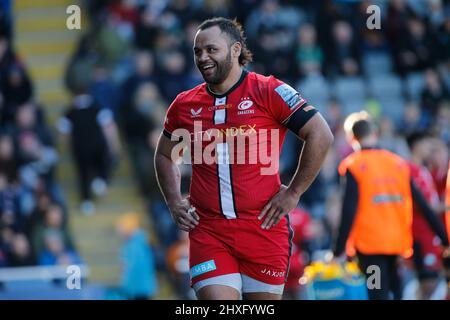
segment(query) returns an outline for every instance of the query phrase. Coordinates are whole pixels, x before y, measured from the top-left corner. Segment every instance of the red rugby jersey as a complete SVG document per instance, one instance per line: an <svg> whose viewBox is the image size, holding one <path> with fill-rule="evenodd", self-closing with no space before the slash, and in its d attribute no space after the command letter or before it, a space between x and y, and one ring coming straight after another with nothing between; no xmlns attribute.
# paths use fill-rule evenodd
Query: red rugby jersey
<svg viewBox="0 0 450 320"><path fill-rule="evenodd" d="M420 166L412 162L409 162L411 177L418 189L421 191L425 198L431 206L436 206L439 202L439 198L433 178L430 173L426 167ZM430 242L436 236L424 217L419 211L420 210L415 203L413 206L414 213L413 220L413 235L415 240L426 239L431 239Z"/></svg>
<svg viewBox="0 0 450 320"><path fill-rule="evenodd" d="M188 134L190 138L192 173L190 188L190 201L201 217L222 218L256 218L269 199L278 192L281 184L278 171L279 155L287 129L286 125L293 123L306 123L316 111L313 107L307 106L306 102L296 90L272 76L268 77L243 70L240 79L229 91L222 95L213 94L205 83L185 92L180 93L168 109L164 126L164 135L174 138ZM205 163L203 154L212 155L217 161ZM273 163L268 161L273 154Z"/></svg>

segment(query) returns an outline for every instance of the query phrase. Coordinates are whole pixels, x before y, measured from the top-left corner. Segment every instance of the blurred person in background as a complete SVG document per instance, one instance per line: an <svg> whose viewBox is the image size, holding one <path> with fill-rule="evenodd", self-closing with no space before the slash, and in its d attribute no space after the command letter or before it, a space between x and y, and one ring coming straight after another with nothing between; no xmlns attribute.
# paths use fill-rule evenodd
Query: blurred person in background
<svg viewBox="0 0 450 320"><path fill-rule="evenodd" d="M140 226L139 218L136 213L126 213L121 216L117 222L116 229L123 242L120 250L120 254L122 266L120 292L125 299L136 300L144 300L153 298L158 292L158 283L155 266L154 256L146 235Z"/></svg>
<svg viewBox="0 0 450 320"><path fill-rule="evenodd" d="M11 248L7 259L9 267L18 267L31 266L36 265L36 261L34 258L28 238L24 234L20 233L16 233L13 237L11 243Z"/></svg>
<svg viewBox="0 0 450 320"><path fill-rule="evenodd" d="M398 127L400 131L401 135L405 137L417 131L424 131L428 127L428 123L420 109L419 105L416 102L410 101L406 103L404 112L404 116L400 120Z"/></svg>
<svg viewBox="0 0 450 320"><path fill-rule="evenodd" d="M407 29L405 33L400 36L399 41L396 45L398 49L395 56L399 73L404 75L410 72L418 71L422 71L430 67L435 67L437 60L437 54L433 48L437 47L434 37L429 32L427 25L418 16L410 16L407 21Z"/></svg>
<svg viewBox="0 0 450 320"><path fill-rule="evenodd" d="M187 89L188 87L188 78L186 74L186 59L182 52L178 50L171 50L173 51L166 52L160 62L161 73L159 77L160 87L163 97L169 101L172 101L176 97L178 93Z"/></svg>
<svg viewBox="0 0 450 320"><path fill-rule="evenodd" d="M386 117L382 117L379 123L378 144L380 148L386 149L404 158L409 158L409 151L408 146L404 138L396 132L396 127L391 118Z"/></svg>
<svg viewBox="0 0 450 320"><path fill-rule="evenodd" d="M122 117L126 116L130 109L132 109L133 101L137 88L143 83L147 82L151 82L156 83L157 78L154 73L154 54L150 51L143 50L135 52L134 56L134 66L130 75L124 82L121 88L122 93L120 111L119 115L122 121Z"/></svg>
<svg viewBox="0 0 450 320"><path fill-rule="evenodd" d="M16 159L15 150L13 140L11 136L1 132L0 137L0 174L4 175L9 183L13 183L18 181L18 167Z"/></svg>
<svg viewBox="0 0 450 320"><path fill-rule="evenodd" d="M168 269L175 288L177 293L181 299L195 299L195 293L189 285L190 281L189 266L189 235L187 232L180 230L178 240L176 241L168 248L166 256Z"/></svg>
<svg viewBox="0 0 450 320"><path fill-rule="evenodd" d="M447 178L446 185L445 206L445 220L447 233L450 237L450 159L448 165ZM444 257L445 275L447 283L448 289L447 296L447 300L450 300L450 254L445 256Z"/></svg>
<svg viewBox="0 0 450 320"><path fill-rule="evenodd" d="M432 176L437 190L441 205L440 213L444 213L443 204L445 201L445 194L447 175L447 165L450 160L450 155L449 148L440 138L433 137L430 141L431 148L429 156L426 161L426 165L430 172Z"/></svg>
<svg viewBox="0 0 450 320"><path fill-rule="evenodd" d="M413 233L412 229L413 215L413 203L417 204L425 219L432 229L434 233L438 235L446 252L450 251L448 238L444 228L411 178L411 174L407 162L400 157L388 151L379 148L377 134L371 118L365 111L349 115L345 121L344 126L348 139L355 151L341 162L339 169L340 176L345 177L345 188L341 213L341 220L333 252L338 261L347 255L352 256L356 255L360 269L366 276L370 276L371 272L367 266L376 265L380 268L380 287L369 289L369 299L376 300L401 299L402 295L402 285L397 266L399 257L410 257L413 252Z"/></svg>
<svg viewBox="0 0 450 320"><path fill-rule="evenodd" d="M437 116L436 120L432 129L434 134L443 141L446 145L450 146L450 100L441 102L438 107Z"/></svg>
<svg viewBox="0 0 450 320"><path fill-rule="evenodd" d="M81 264L82 260L76 252L65 245L64 240L61 234L55 230L47 230L44 235L44 250L40 253L38 257L38 261L39 265L44 266L65 266L77 264Z"/></svg>
<svg viewBox="0 0 450 320"><path fill-rule="evenodd" d="M19 106L16 112L15 119L15 125L11 132L16 146L17 158L17 162L22 181L24 185L32 189L36 189L41 180L47 190L51 190L55 183L54 178L54 173L57 162L59 158L51 135L47 127L38 123L38 115L36 107L29 102Z"/></svg>
<svg viewBox="0 0 450 320"><path fill-rule="evenodd" d="M10 232L22 232L26 225L26 216L23 211L21 204L21 200L20 185L15 181L9 182L6 175L0 173L0 223L5 230L9 230L4 235L8 237L7 243L10 240L9 235Z"/></svg>
<svg viewBox="0 0 450 320"><path fill-rule="evenodd" d="M117 161L120 153L120 143L117 129L112 112L108 109L101 109L92 96L88 92L88 88L90 81L89 72L87 75L85 68L75 63L68 67L67 76L67 85L73 96L71 104L62 117L58 120L58 129L61 134L69 137L72 153L76 166L78 174L80 199L81 199L80 210L83 214L92 214L96 210L93 201L93 192L98 196L104 195L107 191L107 183L109 182L110 172L115 161Z"/></svg>
<svg viewBox="0 0 450 320"><path fill-rule="evenodd" d="M3 98L2 119L2 124L10 124L14 122L16 110L17 110L18 106L30 100L33 95L33 86L23 66L16 62L8 66L4 75L0 76L0 89ZM11 59L6 58L7 62L12 63Z"/></svg>
<svg viewBox="0 0 450 320"><path fill-rule="evenodd" d="M49 204L46 208L45 212L43 217L37 218L33 221L36 223L32 226L31 233L31 237L33 249L33 253L39 258L45 250L46 244L46 237L49 232L60 235L59 237L63 243L64 247L71 250L75 250L74 243L72 239L72 236L64 222L65 222L64 214L61 207L55 204Z"/></svg>
<svg viewBox="0 0 450 320"><path fill-rule="evenodd" d="M412 258L419 282L420 282L420 288L417 294L418 299L430 299L437 287L442 273L442 250L440 240L435 235L425 219L423 213L417 212L420 210L417 205L413 203L413 246L414 252ZM431 207L439 213L439 197L431 174L425 166L426 162L430 155L431 149L431 137L423 132L417 132L408 136L407 140L411 153L409 164L412 179Z"/></svg>
<svg viewBox="0 0 450 320"><path fill-rule="evenodd" d="M285 287L285 291L283 295L283 299L296 300L302 299L302 294L299 280L303 273L304 268L309 262L311 250L310 241L319 236L321 236L317 233L317 229L308 212L298 206L289 213L290 223L294 233L292 252L290 263L290 268Z"/></svg>
<svg viewBox="0 0 450 320"><path fill-rule="evenodd" d="M157 86L153 83L149 81L140 83L134 92L134 96L126 111L124 110L121 120L122 125L127 144L127 147L131 158L135 176L138 182L139 189L143 196L150 200L154 200L160 198L160 194L155 187L156 182L156 178L153 166L148 165L153 159L160 130L160 119L163 118L166 110L164 101L162 99Z"/></svg>
<svg viewBox="0 0 450 320"><path fill-rule="evenodd" d="M442 80L437 71L433 69L427 69L425 73L425 86L422 92L421 98L421 105L423 113L427 116L435 121L437 120L436 115L437 117L438 110L440 103L445 101L450 102L450 94L448 90L444 85Z"/></svg>
<svg viewBox="0 0 450 320"><path fill-rule="evenodd" d="M254 48L255 62L253 65L255 71L264 74L276 74L279 78L294 82L296 81L295 62L293 49L296 36L296 30L304 19L304 13L297 7L289 6L282 6L278 0L265 0L260 2L259 6L252 10L248 17L245 25L251 47Z"/></svg>
<svg viewBox="0 0 450 320"><path fill-rule="evenodd" d="M322 73L322 70L324 59L323 51L317 42L317 36L315 27L311 24L307 23L303 23L298 30L297 38L298 42L296 50L296 54L297 68L300 74L303 76L313 75L318 73Z"/></svg>
<svg viewBox="0 0 450 320"><path fill-rule="evenodd" d="M95 66L93 72L93 78L89 90L90 93L98 104L101 109L110 109L114 116L114 119L118 119L119 105L121 97L120 96L120 91L118 87L112 79L111 73L106 67L99 64L100 65Z"/></svg>
<svg viewBox="0 0 450 320"><path fill-rule="evenodd" d="M360 61L361 58L359 48L351 25L347 21L341 20L334 23L332 29L332 42L328 48L328 72L333 75L353 76L358 74L361 72Z"/></svg>

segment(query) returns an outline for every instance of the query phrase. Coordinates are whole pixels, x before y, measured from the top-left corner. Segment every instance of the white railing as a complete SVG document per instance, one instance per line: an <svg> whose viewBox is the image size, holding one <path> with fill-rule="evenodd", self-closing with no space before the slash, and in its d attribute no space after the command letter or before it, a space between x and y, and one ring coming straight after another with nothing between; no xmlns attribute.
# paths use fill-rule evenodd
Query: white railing
<svg viewBox="0 0 450 320"><path fill-rule="evenodd" d="M4 268L0 268L0 282L19 281L42 280L51 280L66 279L70 276L76 273L79 277L83 279L89 277L89 268L85 265L69 265L67 266L42 266L24 267Z"/></svg>

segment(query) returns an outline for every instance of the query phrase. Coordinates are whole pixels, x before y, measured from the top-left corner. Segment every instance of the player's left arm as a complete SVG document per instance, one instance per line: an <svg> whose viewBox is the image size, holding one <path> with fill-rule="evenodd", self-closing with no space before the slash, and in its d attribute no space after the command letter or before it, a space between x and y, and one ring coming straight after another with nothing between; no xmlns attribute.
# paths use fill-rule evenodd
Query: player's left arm
<svg viewBox="0 0 450 320"><path fill-rule="evenodd" d="M334 139L329 126L320 114L317 111L307 122L298 129L297 134L304 142L303 150L300 154L297 169L289 185L287 186L282 186L280 192L275 195L266 205L263 209L259 217L260 221L265 215L266 217L261 226L264 229L268 229L275 225L281 220L283 216L288 214L292 209L296 207L301 196L308 188L312 183L318 174L328 151ZM295 112L305 112L306 105L302 110L298 110Z"/></svg>
<svg viewBox="0 0 450 320"><path fill-rule="evenodd" d="M307 103L307 101L301 96L299 92L287 84L271 76L268 82L267 99L269 107L268 112L272 115L273 119L283 126L288 128L304 141L304 146L299 155L299 159L297 168L293 178L288 186L281 186L280 190L266 205L263 209L259 217L260 221L265 216L265 221L261 224L262 228L268 229L279 222L283 216L288 214L298 203L300 196L304 193L314 180L318 173L328 151L333 141L333 136L327 123L315 108Z"/></svg>

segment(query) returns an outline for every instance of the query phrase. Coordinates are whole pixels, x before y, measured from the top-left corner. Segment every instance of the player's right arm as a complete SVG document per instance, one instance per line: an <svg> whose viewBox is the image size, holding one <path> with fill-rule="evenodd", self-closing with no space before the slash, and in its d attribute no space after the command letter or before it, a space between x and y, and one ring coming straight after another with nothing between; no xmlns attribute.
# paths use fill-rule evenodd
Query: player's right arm
<svg viewBox="0 0 450 320"><path fill-rule="evenodd" d="M191 209L191 206L188 198L183 199L181 192L181 174L176 162L181 155L181 154L176 155L172 150L180 143L177 141L173 141L161 132L158 142L155 155L154 163L158 184L163 195L174 220L180 229L186 231L192 230L198 223L199 217L196 212Z"/></svg>

